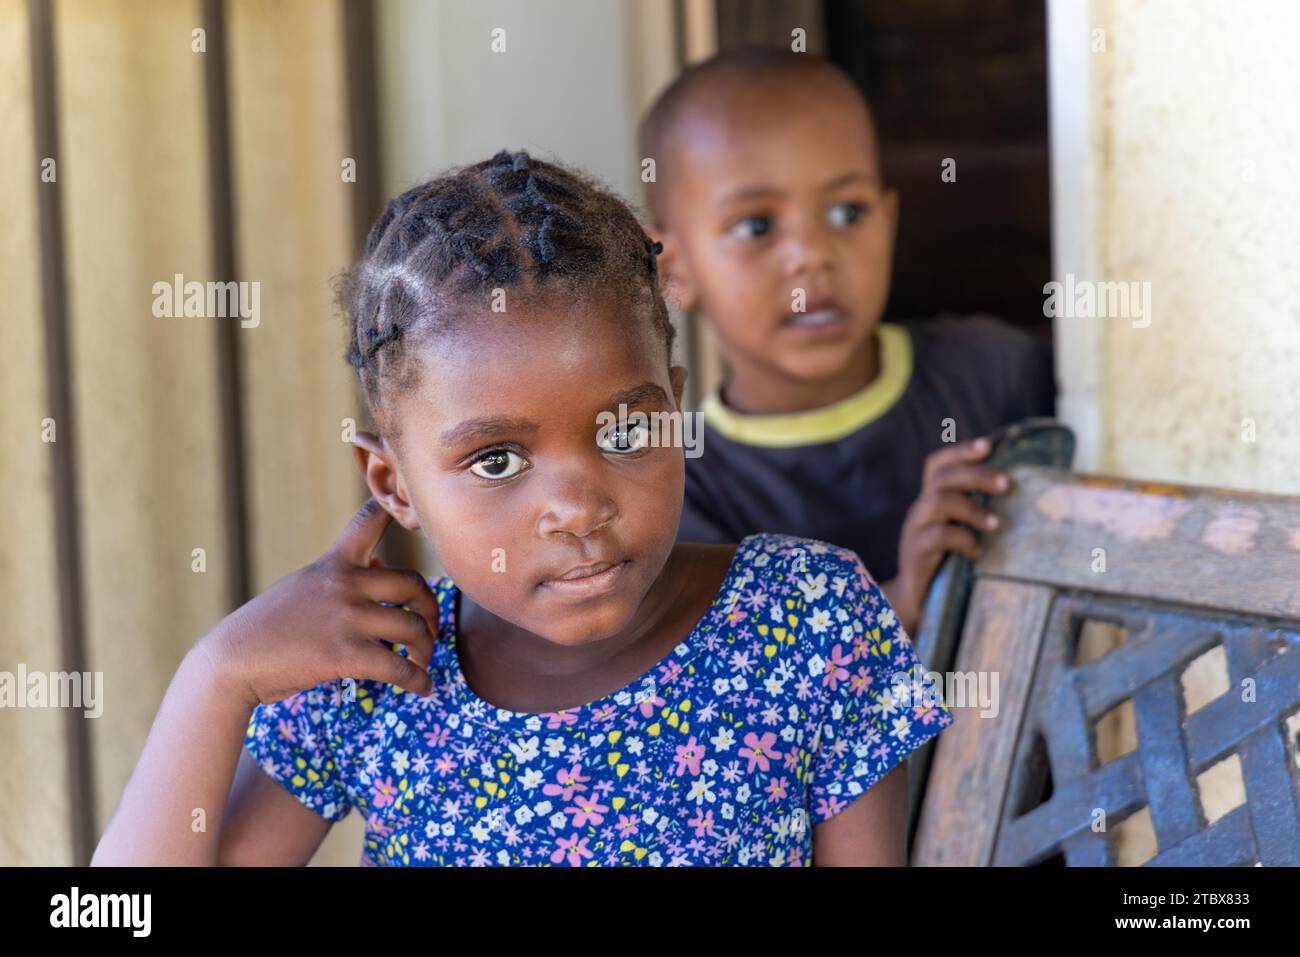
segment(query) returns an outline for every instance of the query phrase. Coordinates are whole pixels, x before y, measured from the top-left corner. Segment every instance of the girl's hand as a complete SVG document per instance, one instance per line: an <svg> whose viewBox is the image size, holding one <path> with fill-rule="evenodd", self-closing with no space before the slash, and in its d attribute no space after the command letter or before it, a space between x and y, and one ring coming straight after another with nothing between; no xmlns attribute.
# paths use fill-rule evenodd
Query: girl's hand
<svg viewBox="0 0 1300 957"><path fill-rule="evenodd" d="M372 554L392 517L371 497L320 559L280 580L227 617L201 640L221 678L251 706L279 701L322 682L344 678L367 679L395 685L427 696L433 683L427 672L438 627L438 604L419 571L384 567ZM408 646L409 659L377 643L376 638ZM377 602L388 602L408 608L386 607Z"/></svg>

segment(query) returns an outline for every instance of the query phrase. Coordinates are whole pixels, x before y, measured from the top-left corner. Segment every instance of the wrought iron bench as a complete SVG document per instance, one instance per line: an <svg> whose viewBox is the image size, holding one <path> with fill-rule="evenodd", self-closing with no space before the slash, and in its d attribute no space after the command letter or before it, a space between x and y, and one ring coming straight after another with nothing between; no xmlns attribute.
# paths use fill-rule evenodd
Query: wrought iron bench
<svg viewBox="0 0 1300 957"><path fill-rule="evenodd" d="M914 865L1300 865L1300 499L1124 480L1068 472L1074 442L1068 430L1052 420L1032 420L1014 427L997 444L989 463L1011 470L1013 492L990 503L1003 522L976 565L949 555L932 586L916 639L919 657L933 672L998 676L996 717L953 701L956 723L909 760L911 860Z"/></svg>

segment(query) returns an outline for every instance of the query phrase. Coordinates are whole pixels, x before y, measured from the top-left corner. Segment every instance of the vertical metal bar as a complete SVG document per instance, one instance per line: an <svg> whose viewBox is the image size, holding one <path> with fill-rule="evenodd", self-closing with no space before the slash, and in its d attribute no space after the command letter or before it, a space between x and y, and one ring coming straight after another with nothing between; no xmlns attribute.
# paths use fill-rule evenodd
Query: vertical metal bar
<svg viewBox="0 0 1300 957"><path fill-rule="evenodd" d="M83 579L80 550L80 516L77 489L76 433L72 395L61 199L61 186L68 167L59 151L56 70L52 9L48 0L29 0L28 4L36 171L47 157L56 160L56 182L39 181L37 189L47 400L56 429L56 440L51 444L54 518L59 580L59 611L62 670L69 672L86 671ZM65 708L71 840L75 866L88 866L95 844L95 792L88 726L80 709Z"/></svg>
<svg viewBox="0 0 1300 957"><path fill-rule="evenodd" d="M371 224L378 215L382 204L381 155L378 112L379 102L375 60L376 56L375 15L372 0L341 0L344 66L347 95L348 149L356 168L356 181L347 185L351 192L351 210L354 256L360 256ZM417 566L418 545L395 526L379 544L376 553L389 566ZM364 409L365 399L358 382L355 390L357 410ZM362 479L360 495L369 495L369 490Z"/></svg>
<svg viewBox="0 0 1300 957"><path fill-rule="evenodd" d="M229 608L234 609L250 598L249 546L244 427L240 386L239 323L227 321L215 323L219 420L222 445L223 478L226 521L226 558ZM227 81L226 10L224 0L203 0L202 16L206 37L206 52L203 58L209 165L209 195L212 236L213 280L235 281L237 268L232 187Z"/></svg>

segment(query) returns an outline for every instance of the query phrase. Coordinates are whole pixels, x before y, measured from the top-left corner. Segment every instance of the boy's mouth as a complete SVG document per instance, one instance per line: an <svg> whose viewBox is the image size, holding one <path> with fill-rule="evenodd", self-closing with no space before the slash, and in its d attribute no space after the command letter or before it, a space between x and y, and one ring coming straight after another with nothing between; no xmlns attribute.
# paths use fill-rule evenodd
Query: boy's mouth
<svg viewBox="0 0 1300 957"><path fill-rule="evenodd" d="M782 326L802 331L835 331L847 327L848 317L846 310L836 302L830 301L811 303L806 311L790 313L783 321Z"/></svg>

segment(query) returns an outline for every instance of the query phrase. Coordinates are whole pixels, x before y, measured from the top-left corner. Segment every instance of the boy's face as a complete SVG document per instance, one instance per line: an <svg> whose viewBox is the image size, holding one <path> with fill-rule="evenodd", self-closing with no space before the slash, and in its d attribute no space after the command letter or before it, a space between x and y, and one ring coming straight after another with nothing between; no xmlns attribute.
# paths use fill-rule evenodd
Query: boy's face
<svg viewBox="0 0 1300 957"><path fill-rule="evenodd" d="M633 430L601 439L600 412L618 414L621 401L631 413L677 411L685 376L680 366L669 369L663 344L648 320L630 318L626 304L586 302L575 297L461 319L449 333L409 346L421 352L409 361L422 363L415 389L394 398L390 413L398 418L400 439L369 459L367 478L378 499L407 528L423 528L448 575L481 607L524 629L559 644L578 645L615 635L632 621L671 553L683 503L684 457L682 448L641 446L647 435ZM602 576L556 583L571 570L602 563L618 567Z"/></svg>
<svg viewBox="0 0 1300 957"><path fill-rule="evenodd" d="M761 83L721 93L684 116L673 136L674 153L660 181L667 194L661 234L667 248L660 263L670 295L686 308L698 308L714 323L732 372L753 371L809 383L836 376L860 356L882 315L887 298L897 217L897 194L884 188L871 121L864 103L850 87L827 77L779 85Z"/></svg>

